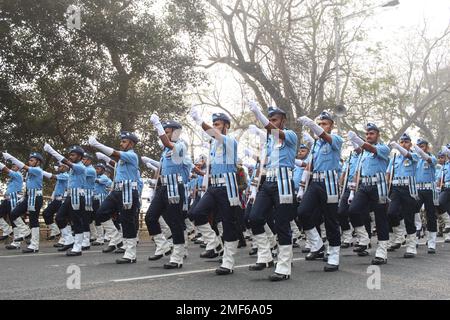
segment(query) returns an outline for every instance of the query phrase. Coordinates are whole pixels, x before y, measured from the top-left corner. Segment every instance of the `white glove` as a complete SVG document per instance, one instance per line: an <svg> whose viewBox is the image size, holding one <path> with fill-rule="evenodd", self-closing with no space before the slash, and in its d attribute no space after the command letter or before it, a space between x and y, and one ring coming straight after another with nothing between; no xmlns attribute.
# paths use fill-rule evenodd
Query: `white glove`
<svg viewBox="0 0 450 320"><path fill-rule="evenodd" d="M255 115L257 119L261 122L264 127L265 127L270 123L268 119L263 114L260 109L259 105L254 101L249 101L249 105L250 111L252 111Z"/></svg>
<svg viewBox="0 0 450 320"><path fill-rule="evenodd" d="M295 159L295 165L299 167L303 167L302 166L304 163L304 161L299 159Z"/></svg>
<svg viewBox="0 0 450 320"><path fill-rule="evenodd" d="M416 145L414 145L413 148L416 153L424 160L427 161L431 159L432 158L419 147Z"/></svg>
<svg viewBox="0 0 450 320"><path fill-rule="evenodd" d="M146 167L150 169L150 170L157 171L158 169L149 162L145 163Z"/></svg>
<svg viewBox="0 0 450 320"><path fill-rule="evenodd" d="M448 156L450 156L450 149L445 146L442 146L441 152Z"/></svg>
<svg viewBox="0 0 450 320"><path fill-rule="evenodd" d="M392 142L389 144L391 148L396 149L404 156L407 156L409 152L398 144L397 142Z"/></svg>
<svg viewBox="0 0 450 320"><path fill-rule="evenodd" d="M9 160L14 164L20 169L22 169L25 165L25 164L14 157L8 153L3 152L3 157L5 160Z"/></svg>
<svg viewBox="0 0 450 320"><path fill-rule="evenodd" d="M319 136L325 131L321 127L314 122L315 121L306 116L301 116L303 117L299 117L297 120L301 125L309 127L317 136Z"/></svg>
<svg viewBox="0 0 450 320"><path fill-rule="evenodd" d="M350 190L350 194L348 200L348 204L351 204L354 198L355 191L354 193L353 189L351 192Z"/></svg>
<svg viewBox="0 0 450 320"><path fill-rule="evenodd" d="M54 170L57 171L59 170L59 166L54 166Z"/></svg>
<svg viewBox="0 0 450 320"><path fill-rule="evenodd" d="M364 140L357 136L355 132L351 131L350 130L347 134L347 138L353 143L355 143L358 147L362 147L362 146L365 142Z"/></svg>
<svg viewBox="0 0 450 320"><path fill-rule="evenodd" d="M114 150L113 148L106 146L98 142L95 137L91 136L89 136L88 143L91 146L98 149L104 153L105 154L109 156L113 154Z"/></svg>
<svg viewBox="0 0 450 320"><path fill-rule="evenodd" d="M441 188L440 187L436 187L436 192L439 193L441 192Z"/></svg>
<svg viewBox="0 0 450 320"><path fill-rule="evenodd" d="M352 141L351 142L352 146L355 151L356 149L360 148L358 144Z"/></svg>
<svg viewBox="0 0 450 320"><path fill-rule="evenodd" d="M45 143L44 146L44 151L45 151L51 155L58 161L60 162L61 161L64 159L64 156L63 156L53 149L49 144Z"/></svg>
<svg viewBox="0 0 450 320"><path fill-rule="evenodd" d="M154 166L158 168L160 167L160 162L154 160L148 157L141 157L142 161L145 163L149 163Z"/></svg>
<svg viewBox="0 0 450 320"><path fill-rule="evenodd" d="M165 134L165 131L160 122L159 115L158 117L155 113L151 115L150 120L150 121L157 131L158 132L158 136L161 136Z"/></svg>
<svg viewBox="0 0 450 320"><path fill-rule="evenodd" d="M4 170L2 169L6 167L5 166L3 163L0 163L0 171Z"/></svg>
<svg viewBox="0 0 450 320"><path fill-rule="evenodd" d="M249 125L249 126L248 130L250 134L257 135L264 139L266 138L266 131L258 128L256 125Z"/></svg>
<svg viewBox="0 0 450 320"><path fill-rule="evenodd" d="M246 157L251 157L249 158L253 157L254 152L248 148L245 148L244 152Z"/></svg>
<svg viewBox="0 0 450 320"><path fill-rule="evenodd" d="M112 159L104 154L100 152L95 152L96 156L99 160L103 160L104 162L109 164Z"/></svg>
<svg viewBox="0 0 450 320"><path fill-rule="evenodd" d="M43 176L48 179L51 179L52 177L52 173L44 171L43 172Z"/></svg>
<svg viewBox="0 0 450 320"><path fill-rule="evenodd" d="M198 125L202 125L203 121L203 120L201 116L200 112L197 107L193 106L191 110L190 115L193 119Z"/></svg>
<svg viewBox="0 0 450 320"><path fill-rule="evenodd" d="M310 145L310 146L314 144L315 140L313 139L309 133L305 132L303 132L303 140L306 144Z"/></svg>
<svg viewBox="0 0 450 320"><path fill-rule="evenodd" d="M297 195L297 200L299 200L299 201L303 198L304 194L303 186L302 188L300 185Z"/></svg>

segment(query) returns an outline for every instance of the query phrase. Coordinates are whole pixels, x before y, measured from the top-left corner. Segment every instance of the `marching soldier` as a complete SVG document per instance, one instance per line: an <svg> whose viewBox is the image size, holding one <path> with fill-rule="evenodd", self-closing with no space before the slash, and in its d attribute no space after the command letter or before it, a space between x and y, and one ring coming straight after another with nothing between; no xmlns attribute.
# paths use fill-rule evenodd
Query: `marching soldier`
<svg viewBox="0 0 450 320"><path fill-rule="evenodd" d="M83 165L82 160L84 153L84 149L79 146L73 146L69 148L68 160L46 143L44 146L44 150L51 155L58 161L66 165L70 168L69 179L67 191L67 195L63 203L56 214L56 222L64 239L64 246L57 250L61 252L66 251L66 256L78 256L82 255L83 236L83 216L85 213L85 198L84 189L86 177L86 167ZM72 222L75 237L72 236L71 228L68 225L68 221ZM68 251L71 247L72 249Z"/></svg>
<svg viewBox="0 0 450 320"><path fill-rule="evenodd" d="M108 195L110 191L112 184L112 180L105 174L106 166L102 163L97 163L94 167L96 171L95 187L94 194L93 205L92 203L93 209L97 239L91 244L94 246L100 246L104 244L104 230L100 222L97 218L97 212L99 208Z"/></svg>
<svg viewBox="0 0 450 320"><path fill-rule="evenodd" d="M448 160L450 157L450 144L446 146L443 146L441 151L443 155L447 156L447 160L443 166L441 170L442 171L441 176L439 187L441 190L439 197L439 206L441 210L446 214L450 213L450 161ZM446 237L445 242L450 244L450 239ZM449 233L447 227L444 231L447 236Z"/></svg>
<svg viewBox="0 0 450 320"><path fill-rule="evenodd" d="M18 228L14 225L11 227L6 220L10 220L10 215L11 211L16 207L19 200L22 195L23 181L23 177L18 166L13 163L10 170L4 163L0 163L0 171L8 175L9 177L5 194L3 199L0 205L0 228L2 229L3 233L2 237L0 237L0 241L3 241L9 238L12 233L14 238L19 238ZM20 248L20 243L13 242L7 246L7 248L16 249Z"/></svg>
<svg viewBox="0 0 450 320"><path fill-rule="evenodd" d="M270 281L279 281L289 279L291 274L292 254L292 236L290 222L295 216L294 184L292 178L292 171L295 166L295 159L297 152L297 136L294 131L287 129L285 125L287 121L286 112L281 109L270 107L268 113L268 118L262 113L256 102L250 101L250 109L268 132L268 140L266 145L268 160L266 170L266 179L260 187L250 213L250 224L252 228L253 238L258 244L258 258L256 264L249 267L253 272L274 266L272 255L270 251L270 243L265 231L266 218L273 211L276 231L278 238L278 261L274 273L268 277Z"/></svg>
<svg viewBox="0 0 450 320"><path fill-rule="evenodd" d="M191 116L198 125L201 126L206 133L213 138L211 150L210 179L211 183L203 196L191 212L198 230L202 235L203 239L206 243L206 251L200 255L203 258L213 258L218 256L222 250L220 240L208 222L208 215L215 209L222 220L223 228L224 249L223 254L222 263L220 267L216 269L216 275L227 275L233 273L234 262L234 256L237 251L238 241L237 212L240 202L236 177L237 163L237 141L227 134L230 127L230 118L226 115L222 113L214 113L212 117L213 127L205 123L202 118L199 110L194 107L191 112Z"/></svg>
<svg viewBox="0 0 450 320"><path fill-rule="evenodd" d="M421 223L420 214L420 209L424 204L427 218L427 227L428 233L427 237L428 253L434 254L436 249L437 225L435 202L434 199L438 197L435 187L435 175L437 160L429 151L429 145L427 141L423 139L418 139L417 145L413 146L414 150L419 156L420 158L417 165L416 179L419 199L418 198L417 205L416 216L419 215L419 220Z"/></svg>
<svg viewBox="0 0 450 320"><path fill-rule="evenodd" d="M305 170L304 182L309 183L302 200L298 208L298 215L306 234L310 241L311 245L311 252L306 256L306 260L313 260L324 257L324 247L323 242L316 228L317 214L322 215L325 222L326 233L329 244L327 263L324 268L325 273L339 270L339 257L341 241L340 231L337 211L338 209L339 192L338 185L338 174L342 141L342 137L331 133L334 126L334 121L332 117L329 113L324 111L318 116L319 124L317 124L311 119L305 116L298 118L300 124L311 129L318 138L314 143L312 150L312 157L308 171ZM312 169L312 177L309 176Z"/></svg>
<svg viewBox="0 0 450 320"><path fill-rule="evenodd" d="M183 205L185 201L185 190L184 185L188 183L188 179L191 168L190 161L187 152L187 144L180 138L182 127L177 121L168 121L161 123L157 115L153 113L150 120L165 147L162 154L160 165L160 174L158 183L155 194L150 206L147 211L145 220L148 228L149 235L154 237L155 243L157 243L162 235L159 219L162 214L172 233L173 245L173 251L170 257L169 263L164 264L164 269L176 269L182 267L185 254L186 256L185 247Z"/></svg>
<svg viewBox="0 0 450 320"><path fill-rule="evenodd" d="M54 190L51 197L51 201L43 212L43 217L46 224L50 230L50 234L47 240L53 240L61 234L60 230L55 222L54 218L56 213L57 213L63 202L63 198L68 185L69 177L68 172L70 168L62 163L58 163L60 164L56 168L58 173L51 176L51 178L56 180ZM54 247L61 247L64 245L57 245Z"/></svg>
<svg viewBox="0 0 450 320"><path fill-rule="evenodd" d="M20 238L13 240L16 242L24 239L27 235L29 229L21 218L27 211L29 214L29 218L31 230L31 244L25 249L21 251L24 253L35 253L39 251L39 239L40 235L39 222L39 214L43 204L43 197L42 193L43 181L43 171L40 166L41 166L44 160L41 154L34 152L29 156L27 165L7 153L3 153L3 157L19 167L19 169L27 172L26 183L26 193L24 197L11 212L10 217L11 221L21 230Z"/></svg>
<svg viewBox="0 0 450 320"><path fill-rule="evenodd" d="M85 212L83 218L83 241L82 250L90 250L91 236L95 239L97 238L95 224L94 220L95 220L93 205L94 196L95 190L95 182L97 174L95 169L92 164L93 160L93 156L89 153L85 152L82 159L83 164L86 168L86 179L84 187L85 199Z"/></svg>
<svg viewBox="0 0 450 320"><path fill-rule="evenodd" d="M415 215L417 203L416 200L418 197L416 182L416 178L417 164L419 160L419 156L410 150L412 146L411 139L409 135L405 133L400 137L400 145L396 142L391 142L390 147L397 150L401 153L390 161L389 167L387 171L388 179L392 179L391 186L392 184L390 197L391 201L388 210L388 216L391 228L398 228L400 224L400 219L404 219L407 234L406 245L406 252L403 258L413 258L417 254L416 245L416 238ZM392 168L393 174L390 173Z"/></svg>
<svg viewBox="0 0 450 320"><path fill-rule="evenodd" d="M340 177L340 185L343 191L338 208L338 212L339 222L342 232L342 241L341 248L349 248L352 244L352 230L350 224L349 207L350 205L349 200L350 194L354 194L355 181L353 182L357 168L358 164L359 156L361 152L361 148L357 145L354 145L354 149L351 153L348 160L344 164L342 169L344 173Z"/></svg>
<svg viewBox="0 0 450 320"><path fill-rule="evenodd" d="M113 235L117 230L111 220L111 216L116 212L120 213L120 219L123 232L123 247L125 250L124 256L116 261L117 264L128 264L136 262L137 228L137 223L136 219L139 206L138 182L140 177L139 166L139 159L137 155L133 150L139 140L136 135L130 132L122 132L120 135L120 151L104 145L100 143L93 137L89 137L89 145L99 150L116 161L116 173L114 179L114 188L101 205L97 212L97 217L107 232L110 231Z"/></svg>
<svg viewBox="0 0 450 320"><path fill-rule="evenodd" d="M361 139L352 131L348 131L348 139L354 143L363 150L358 165L354 182L354 186L349 197L350 205L349 212L352 224L359 240L358 246L353 250L360 256L364 256L368 255L367 249L370 243L370 239L363 220L368 216L370 211L374 211L377 231L378 245L372 264L378 265L387 263L387 249L389 238L389 222L387 214L387 185L385 177L385 173L389 162L389 155L390 151L389 147L379 141L380 136L380 132L377 126L372 123L366 124L366 140Z"/></svg>
<svg viewBox="0 0 450 320"><path fill-rule="evenodd" d="M443 173L444 168L446 163L447 157L441 150L438 154L438 164L436 170L435 180L436 186L436 192L439 197L441 190L441 186L444 180ZM439 198L436 206L437 209L439 220L442 220L444 224L444 228L443 233L445 233L447 243L447 236L450 243L450 217L447 212L443 212L439 206Z"/></svg>

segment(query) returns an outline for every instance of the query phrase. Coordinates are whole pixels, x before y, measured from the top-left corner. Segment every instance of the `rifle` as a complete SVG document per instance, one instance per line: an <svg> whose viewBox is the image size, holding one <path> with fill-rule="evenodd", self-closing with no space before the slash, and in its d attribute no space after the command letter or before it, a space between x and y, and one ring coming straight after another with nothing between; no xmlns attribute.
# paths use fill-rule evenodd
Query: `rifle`
<svg viewBox="0 0 450 320"><path fill-rule="evenodd" d="M394 167L395 166L396 154L394 154L394 157L392 163L392 167L391 169L388 190L388 200L389 198L389 197L391 190L394 177L395 170Z"/></svg>
<svg viewBox="0 0 450 320"><path fill-rule="evenodd" d="M308 177L304 183L304 191L305 193L309 185L310 179L311 181L311 176L310 176L313 169L313 163L315 151L315 147L318 139L316 139L313 145L311 153L311 160L308 164L305 170L308 173ZM303 181L300 182L303 183Z"/></svg>
<svg viewBox="0 0 450 320"><path fill-rule="evenodd" d="M353 151L352 151L349 156L349 158L347 162L347 166L346 170L344 174L345 174L345 178L344 183L342 190L342 194L344 193L346 189L348 184L348 180L350 168L350 163L353 153Z"/></svg>
<svg viewBox="0 0 450 320"><path fill-rule="evenodd" d="M213 138L212 137L209 141L209 145L208 154L206 165L206 172L204 176L203 177L202 188L201 197L203 197L203 196L207 190L209 185L210 168L211 156L211 152L213 140Z"/></svg>

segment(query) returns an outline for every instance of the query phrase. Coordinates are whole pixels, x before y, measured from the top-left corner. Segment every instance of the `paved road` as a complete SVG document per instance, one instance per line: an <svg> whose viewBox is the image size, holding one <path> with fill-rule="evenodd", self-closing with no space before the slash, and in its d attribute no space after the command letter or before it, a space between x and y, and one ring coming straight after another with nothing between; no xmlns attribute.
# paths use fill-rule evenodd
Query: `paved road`
<svg viewBox="0 0 450 320"><path fill-rule="evenodd" d="M70 258L56 252L51 243L44 243L39 254L29 255L8 251L0 245L0 300L9 299L198 299L369 299L450 299L450 277L448 272L450 263L450 244L444 244L440 238L436 255L427 255L425 245L420 245L418 257L406 260L402 257L404 248L390 254L388 264L381 267L381 288L369 290L367 286L368 278L372 275L367 272L370 265L370 257L361 258L354 255L351 249L342 250L340 271L335 273L323 273L323 261L306 262L300 249L294 249L294 263L291 280L271 284L267 279L271 271L252 272L248 270L248 265L255 262L255 258L248 256L248 248L240 249L236 258L237 266L233 275L225 276L216 276L213 271L218 265L218 260L205 260L198 257L201 249L193 245L182 269L166 271L161 267L168 258L152 262L147 261L147 257L154 249L154 245L148 239L138 246L138 263L131 265L115 265L114 260L118 255L101 253L98 246L78 257ZM79 265L81 272L81 289L68 289L66 283L69 276L66 269L73 264Z"/></svg>

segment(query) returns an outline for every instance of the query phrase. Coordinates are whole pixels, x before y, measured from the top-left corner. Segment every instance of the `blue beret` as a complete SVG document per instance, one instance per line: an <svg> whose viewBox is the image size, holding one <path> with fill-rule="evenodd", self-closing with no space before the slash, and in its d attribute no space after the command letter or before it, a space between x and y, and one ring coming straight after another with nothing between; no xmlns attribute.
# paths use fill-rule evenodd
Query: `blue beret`
<svg viewBox="0 0 450 320"><path fill-rule="evenodd" d="M406 133L405 133L400 137L400 141L411 141L411 137Z"/></svg>
<svg viewBox="0 0 450 320"><path fill-rule="evenodd" d="M445 154L442 152L440 152L436 155L439 157L445 157Z"/></svg>
<svg viewBox="0 0 450 320"><path fill-rule="evenodd" d="M135 134L131 132L125 131L124 131L120 133L120 139L127 139L134 142L136 145L139 141L139 140Z"/></svg>
<svg viewBox="0 0 450 320"><path fill-rule="evenodd" d="M83 157L86 158L93 160L94 159L92 154L85 152L84 151Z"/></svg>
<svg viewBox="0 0 450 320"><path fill-rule="evenodd" d="M333 122L334 122L332 115L329 112L325 111L324 111L319 115L318 119L321 120L329 120Z"/></svg>
<svg viewBox="0 0 450 320"><path fill-rule="evenodd" d="M42 163L44 160L43 156L40 153L34 152L29 155L29 159L34 158L40 160Z"/></svg>
<svg viewBox="0 0 450 320"><path fill-rule="evenodd" d="M420 139L418 139L416 144L419 145L424 144L428 145L429 144L427 140L419 138Z"/></svg>
<svg viewBox="0 0 450 320"><path fill-rule="evenodd" d="M378 131L378 132L380 131L378 127L373 123L367 123L366 128L365 127L366 131Z"/></svg>
<svg viewBox="0 0 450 320"><path fill-rule="evenodd" d="M268 109L268 117L271 117L276 114L280 114L285 116L288 114L283 110L281 109L276 107L270 106Z"/></svg>
<svg viewBox="0 0 450 320"><path fill-rule="evenodd" d="M106 170L106 166L102 163L98 163L93 166L96 168L101 168L105 170Z"/></svg>
<svg viewBox="0 0 450 320"><path fill-rule="evenodd" d="M309 149L309 147L305 144L300 144L299 147L299 149Z"/></svg>
<svg viewBox="0 0 450 320"><path fill-rule="evenodd" d="M212 121L214 122L220 120L224 121L226 123L230 124L231 122L230 118L225 114L223 113L214 113L212 116Z"/></svg>
<svg viewBox="0 0 450 320"><path fill-rule="evenodd" d="M170 120L162 122L162 125L164 129L168 128L177 129L182 129L182 125L176 121L173 120Z"/></svg>
<svg viewBox="0 0 450 320"><path fill-rule="evenodd" d="M77 145L69 147L69 151L67 152L72 153L76 153L82 156L84 156L85 152L83 148Z"/></svg>

